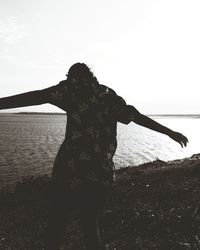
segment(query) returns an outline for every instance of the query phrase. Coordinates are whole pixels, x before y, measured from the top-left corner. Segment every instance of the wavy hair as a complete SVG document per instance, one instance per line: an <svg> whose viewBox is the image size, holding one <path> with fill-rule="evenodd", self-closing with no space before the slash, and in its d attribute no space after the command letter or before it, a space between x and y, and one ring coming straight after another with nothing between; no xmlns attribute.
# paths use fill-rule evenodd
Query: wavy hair
<svg viewBox="0 0 200 250"><path fill-rule="evenodd" d="M68 80L70 80L74 79L79 82L95 83L99 83L97 79L94 75L90 68L84 63L79 63L79 62L74 64L69 68L68 75L67 73Z"/></svg>

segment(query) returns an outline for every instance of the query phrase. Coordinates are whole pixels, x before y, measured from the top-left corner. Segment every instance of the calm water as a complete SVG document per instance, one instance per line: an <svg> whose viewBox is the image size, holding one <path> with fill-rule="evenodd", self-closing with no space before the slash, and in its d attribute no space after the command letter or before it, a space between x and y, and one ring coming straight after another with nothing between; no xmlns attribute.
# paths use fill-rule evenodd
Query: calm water
<svg viewBox="0 0 200 250"><path fill-rule="evenodd" d="M33 175L50 174L55 156L64 137L66 120L66 117L61 115L31 115L9 114L0 114L0 189L8 187L13 188L15 183L19 181L25 176ZM181 148L180 145L170 139L169 137L147 129L132 123L128 125L118 124L118 146L116 154L114 158L116 168L123 167L129 165L137 165L142 163L159 159L166 161L175 159L179 159L190 156L195 153L200 153L200 148L198 144L198 129L200 126L200 119L184 118L164 118L154 117L153 119L170 128L186 135L190 142L187 148Z"/></svg>

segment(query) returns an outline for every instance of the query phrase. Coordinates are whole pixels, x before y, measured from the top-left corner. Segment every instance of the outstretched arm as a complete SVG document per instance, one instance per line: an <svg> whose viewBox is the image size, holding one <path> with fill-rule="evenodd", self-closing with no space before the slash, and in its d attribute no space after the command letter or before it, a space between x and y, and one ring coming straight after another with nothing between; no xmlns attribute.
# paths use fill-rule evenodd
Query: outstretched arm
<svg viewBox="0 0 200 250"><path fill-rule="evenodd" d="M38 90L27 92L20 94L2 98L0 98L0 110L2 109L6 109L22 107L27 106L38 105L48 103L52 104L62 109L63 109L63 103L64 97L63 99L65 88L66 90L64 81L56 85L40 90Z"/></svg>
<svg viewBox="0 0 200 250"><path fill-rule="evenodd" d="M140 113L134 106L128 105L126 103L122 97L118 96L115 93L114 98L115 102L114 103L115 111L116 113L117 121L127 124L132 121L139 125L143 126L150 129L167 135L172 139L181 145L181 147L185 146L186 148L188 141L188 139L182 134L178 132L176 132L162 125L148 117Z"/></svg>
<svg viewBox="0 0 200 250"><path fill-rule="evenodd" d="M181 145L181 147L185 146L186 148L188 141L187 137L186 137L182 134L178 132L176 132L162 125L148 117L144 115L137 111L137 113L132 115L132 121L133 121L137 124L145 127L150 129L167 135L172 139Z"/></svg>
<svg viewBox="0 0 200 250"><path fill-rule="evenodd" d="M46 103L46 99L43 91L41 90L35 90L37 91L33 91L20 94L7 97L1 98L0 99L0 109L6 109L22 107L27 106L37 105L41 104Z"/></svg>

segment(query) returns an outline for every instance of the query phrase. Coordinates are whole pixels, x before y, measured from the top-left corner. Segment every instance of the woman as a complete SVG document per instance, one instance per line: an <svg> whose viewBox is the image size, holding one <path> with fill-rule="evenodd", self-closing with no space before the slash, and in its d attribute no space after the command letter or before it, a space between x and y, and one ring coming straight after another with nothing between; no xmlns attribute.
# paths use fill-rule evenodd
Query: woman
<svg viewBox="0 0 200 250"><path fill-rule="evenodd" d="M113 170L114 166L113 161L113 157L117 146L116 131L118 121L127 124L132 121L138 124L153 130L167 135L182 146L186 146L188 141L185 136L177 132L171 130L154 121L141 113L132 106L126 104L126 102L111 89L104 85L100 85L95 77L86 64L82 63L77 63L72 65L68 72L67 79L54 86L45 89L25 93L0 99L0 109L4 109L49 103L55 105L67 112L67 125L65 139L60 148L56 157L53 169L52 180L52 185L50 195L49 217L48 221L46 249L58 250L63 235L65 223L63 218L67 211L75 207L79 207L85 242L87 250L96 250L101 249L100 242L98 221L99 217L99 212L103 204L105 196L105 187L112 183Z"/></svg>

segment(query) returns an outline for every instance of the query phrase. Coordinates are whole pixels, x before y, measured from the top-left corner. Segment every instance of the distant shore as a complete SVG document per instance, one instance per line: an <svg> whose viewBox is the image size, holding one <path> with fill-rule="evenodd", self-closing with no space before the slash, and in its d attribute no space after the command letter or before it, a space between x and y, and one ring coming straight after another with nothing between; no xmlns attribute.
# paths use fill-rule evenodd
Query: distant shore
<svg viewBox="0 0 200 250"><path fill-rule="evenodd" d="M200 154L196 154L189 158L168 162L158 160L135 167L130 167L121 169L116 172L117 180L116 185L110 189L107 201L101 217L102 239L108 250L126 250L135 249L139 250L148 249L200 249ZM10 193L0 193L0 200L1 204L0 209L0 249L36 249L41 250L44 246L44 239L48 206L47 205L47 193L49 182L49 178L45 176L34 178L29 178L18 184L14 192ZM70 218L68 225L65 232L64 249L75 250L82 249L82 237L79 225L78 215L75 211Z"/></svg>
<svg viewBox="0 0 200 250"><path fill-rule="evenodd" d="M181 118L200 118L200 114L149 114L146 116L157 117L167 117L165 118L171 117L178 118L176 117Z"/></svg>
<svg viewBox="0 0 200 250"><path fill-rule="evenodd" d="M23 115L66 115L66 113L56 112L13 112L9 113L8 111L8 113L0 112L0 114L5 114L10 115L8 114Z"/></svg>
<svg viewBox="0 0 200 250"><path fill-rule="evenodd" d="M178 118L176 117L181 118L200 118L200 114L146 114L147 116L154 117L161 117L165 118L166 116L166 118L171 117ZM62 112L0 112L0 116L2 114L6 114L10 115L8 114L30 115L66 115L66 113Z"/></svg>

